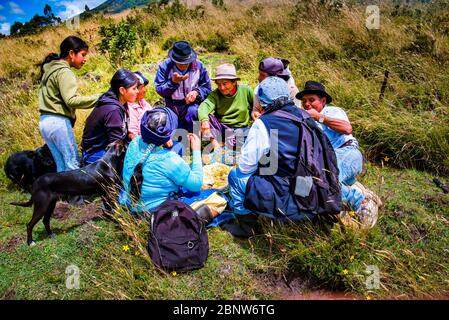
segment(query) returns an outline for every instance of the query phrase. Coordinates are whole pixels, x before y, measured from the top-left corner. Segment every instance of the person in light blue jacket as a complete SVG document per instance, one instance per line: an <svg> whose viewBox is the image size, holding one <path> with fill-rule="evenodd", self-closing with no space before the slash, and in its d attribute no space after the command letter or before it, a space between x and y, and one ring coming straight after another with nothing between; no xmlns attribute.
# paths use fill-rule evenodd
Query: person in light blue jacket
<svg viewBox="0 0 449 320"><path fill-rule="evenodd" d="M141 135L131 141L128 147L125 157L123 171L123 181L124 189L121 193L119 199L120 204L127 206L133 212L141 212L152 211L165 201L172 193L177 192L182 188L194 192L200 192L203 180L203 174L200 148L201 144L200 139L195 134L189 134L188 138L192 152L192 163L190 167L176 152L166 147L171 145L171 138L178 125L177 115L167 106L146 111L141 120ZM135 167L142 162L142 171L143 181L141 186L139 202L133 203L130 196L131 182Z"/></svg>

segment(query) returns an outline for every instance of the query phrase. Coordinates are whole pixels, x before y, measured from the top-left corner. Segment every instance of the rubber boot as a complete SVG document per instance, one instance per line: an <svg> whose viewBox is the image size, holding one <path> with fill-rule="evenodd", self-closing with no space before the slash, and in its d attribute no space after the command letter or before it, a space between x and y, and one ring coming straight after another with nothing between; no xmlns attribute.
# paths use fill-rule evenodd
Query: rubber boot
<svg viewBox="0 0 449 320"><path fill-rule="evenodd" d="M197 213L204 222L206 226L208 224L214 219L214 216L210 207L205 204L203 204L199 206L196 211Z"/></svg>
<svg viewBox="0 0 449 320"><path fill-rule="evenodd" d="M252 213L250 214L240 215L236 214L237 222L228 222L222 225L222 229L223 229L229 232L234 236L240 238L248 238L255 235L260 234L260 227L258 223L258 215Z"/></svg>

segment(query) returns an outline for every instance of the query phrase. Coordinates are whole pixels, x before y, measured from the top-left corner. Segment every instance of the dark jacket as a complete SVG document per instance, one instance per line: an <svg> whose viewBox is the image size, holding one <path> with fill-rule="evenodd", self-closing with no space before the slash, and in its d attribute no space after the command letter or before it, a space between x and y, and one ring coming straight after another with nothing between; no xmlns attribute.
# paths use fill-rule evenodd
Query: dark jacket
<svg viewBox="0 0 449 320"><path fill-rule="evenodd" d="M341 193L338 178L339 173L335 153L329 140L306 111L298 108L292 103L284 106L278 111L263 114L260 118L266 127L270 135L277 133L277 148L271 144L270 158L279 160L275 169L270 171L266 170L262 173L260 164L257 172L249 178L246 188L244 206L251 211L269 217L286 221L290 220L295 221L303 219L304 214L313 217L318 214L335 214L341 212ZM292 115L298 119L291 119Z"/></svg>
<svg viewBox="0 0 449 320"><path fill-rule="evenodd" d="M168 58L160 64L154 81L157 93L161 96L165 98L165 103L167 107L186 105L183 100L185 96L180 100L174 100L172 97L173 93L180 87L183 88L187 80L177 84L172 82L171 78L174 72L173 69L176 64ZM210 79L207 71L203 64L198 60L197 60L190 64L188 72L191 81L193 79L195 73L199 71L198 83L191 89L198 91L199 95L194 103L200 104L208 96L212 89ZM186 96L189 90L185 89L183 91Z"/></svg>
<svg viewBox="0 0 449 320"><path fill-rule="evenodd" d="M127 138L127 106L120 103L115 93L111 90L109 90L100 97L96 106L88 117L84 128L81 146L83 151L88 154L92 154L100 150L104 150L108 144L114 142L115 140Z"/></svg>

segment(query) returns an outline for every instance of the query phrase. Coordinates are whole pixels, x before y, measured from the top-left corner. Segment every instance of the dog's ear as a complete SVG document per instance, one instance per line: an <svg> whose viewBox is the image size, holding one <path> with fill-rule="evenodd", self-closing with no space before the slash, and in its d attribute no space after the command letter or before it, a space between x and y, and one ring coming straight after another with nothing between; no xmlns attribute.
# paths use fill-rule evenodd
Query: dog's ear
<svg viewBox="0 0 449 320"><path fill-rule="evenodd" d="M119 155L123 154L126 150L125 142L122 140L118 140L116 141L117 143L118 150L118 155Z"/></svg>
<svg viewBox="0 0 449 320"><path fill-rule="evenodd" d="M117 140L111 143L106 147L106 151L111 151L115 154L113 155L120 156L125 150L125 145L123 140Z"/></svg>

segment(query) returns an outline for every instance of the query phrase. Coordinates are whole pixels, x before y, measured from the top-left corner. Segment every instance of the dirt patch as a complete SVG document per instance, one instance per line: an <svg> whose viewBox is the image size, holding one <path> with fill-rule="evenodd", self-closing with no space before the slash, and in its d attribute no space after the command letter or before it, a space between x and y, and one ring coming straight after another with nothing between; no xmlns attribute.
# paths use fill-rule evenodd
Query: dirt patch
<svg viewBox="0 0 449 320"><path fill-rule="evenodd" d="M9 288L1 295L0 300L16 300L16 293L14 289Z"/></svg>
<svg viewBox="0 0 449 320"><path fill-rule="evenodd" d="M263 275L260 280L264 285L269 287L270 292L274 292L276 299L289 300L359 300L365 298L355 294L338 291L328 291L323 289L319 290L315 289L318 285L311 280L305 277L301 277L289 275L275 275Z"/></svg>
<svg viewBox="0 0 449 320"><path fill-rule="evenodd" d="M359 297L351 293L339 292L323 291L320 290L316 291L295 292L284 295L282 298L286 300L357 300L364 299L363 297Z"/></svg>
<svg viewBox="0 0 449 320"><path fill-rule="evenodd" d="M77 207L72 207L68 204L63 202L59 202L56 206L53 215L54 218L60 220L66 220L70 218L74 218L78 223L82 224L95 218L103 216L102 210L94 203L87 204Z"/></svg>
<svg viewBox="0 0 449 320"><path fill-rule="evenodd" d="M85 205L84 205L80 211L81 212L78 212L76 216L76 220L80 223L87 223L85 222L95 219L93 218L102 217L103 215L103 211L96 204L92 203L89 204Z"/></svg>
<svg viewBox="0 0 449 320"><path fill-rule="evenodd" d="M406 216L411 214L413 213L404 208L399 206L399 207L394 210L393 215L397 220L400 220Z"/></svg>
<svg viewBox="0 0 449 320"><path fill-rule="evenodd" d="M70 218L71 212L69 204L62 202L58 202L53 213L53 218L57 219L58 220L66 220Z"/></svg>
<svg viewBox="0 0 449 320"><path fill-rule="evenodd" d="M24 243L25 240L24 240L23 236L19 236L17 235L10 239L6 243L2 244L0 244L0 252L10 252L14 251L16 247L23 243Z"/></svg>
<svg viewBox="0 0 449 320"><path fill-rule="evenodd" d="M439 192L440 193L437 193L429 195L425 195L422 200L427 205L436 205L440 207L448 206L449 204L449 197L443 193Z"/></svg>
<svg viewBox="0 0 449 320"><path fill-rule="evenodd" d="M410 234L410 235L414 243L425 239L427 235L427 230L422 226L417 226L413 224L408 226Z"/></svg>

